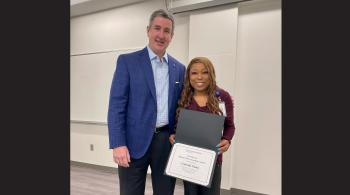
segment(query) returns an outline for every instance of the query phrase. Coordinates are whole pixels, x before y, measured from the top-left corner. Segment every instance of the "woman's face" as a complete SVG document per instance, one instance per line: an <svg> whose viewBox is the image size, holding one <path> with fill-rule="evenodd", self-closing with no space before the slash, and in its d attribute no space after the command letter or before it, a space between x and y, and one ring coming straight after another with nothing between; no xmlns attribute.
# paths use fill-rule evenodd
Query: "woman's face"
<svg viewBox="0 0 350 195"><path fill-rule="evenodd" d="M189 74L190 82L191 86L194 88L194 92L197 93L205 93L209 85L209 72L207 68L201 63L196 63L191 66Z"/></svg>

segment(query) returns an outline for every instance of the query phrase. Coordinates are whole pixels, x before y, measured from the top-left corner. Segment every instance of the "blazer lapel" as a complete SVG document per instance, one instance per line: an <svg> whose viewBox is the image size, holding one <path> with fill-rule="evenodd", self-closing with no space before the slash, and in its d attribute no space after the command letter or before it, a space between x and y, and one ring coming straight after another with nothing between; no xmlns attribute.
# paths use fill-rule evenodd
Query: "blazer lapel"
<svg viewBox="0 0 350 195"><path fill-rule="evenodd" d="M168 103L168 109L170 110L172 104L174 93L175 80L176 74L176 69L175 62L170 58L172 57L168 56L169 64L168 62L169 68L168 66L169 76L169 86Z"/></svg>
<svg viewBox="0 0 350 195"><path fill-rule="evenodd" d="M148 53L147 48L145 48L141 54L140 63L142 71L145 74L146 82L147 83L153 97L156 103L156 93L154 79L152 68Z"/></svg>

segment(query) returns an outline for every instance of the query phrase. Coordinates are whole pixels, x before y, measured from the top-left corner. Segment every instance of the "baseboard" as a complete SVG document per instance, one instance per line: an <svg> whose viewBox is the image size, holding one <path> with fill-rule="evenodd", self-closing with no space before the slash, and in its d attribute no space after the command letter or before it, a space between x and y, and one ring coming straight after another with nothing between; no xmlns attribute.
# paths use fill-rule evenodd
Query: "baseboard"
<svg viewBox="0 0 350 195"><path fill-rule="evenodd" d="M222 189L220 191L220 195L232 195L230 190Z"/></svg>
<svg viewBox="0 0 350 195"><path fill-rule="evenodd" d="M75 161L70 161L70 164L74 166L78 166L90 168L97 170L98 170L111 173L115 173L117 172L117 168L110 167L99 165L86 163Z"/></svg>
<svg viewBox="0 0 350 195"><path fill-rule="evenodd" d="M105 172L110 173L117 173L118 168L109 167L100 165L91 164L82 162L74 161L70 161L70 164L74 166L84 167L94 169L96 170ZM178 179L176 179L176 185L181 185L183 186L182 180ZM147 174L147 178L151 179L151 175L149 174Z"/></svg>
<svg viewBox="0 0 350 195"><path fill-rule="evenodd" d="M74 161L70 161L70 164L74 166L78 166L90 168L95 169L101 171L112 173L116 173L117 172L117 168L110 167L98 165L86 163ZM249 191L239 189L231 188L230 190L222 189L220 191L220 195L268 195ZM177 179L176 184L179 185L183 185L180 179ZM148 176L149 177L150 177L149 173Z"/></svg>
<svg viewBox="0 0 350 195"><path fill-rule="evenodd" d="M231 188L231 194L228 195L267 195L269 194L265 194L254 192L248 191L234 188ZM220 194L223 195L225 194Z"/></svg>

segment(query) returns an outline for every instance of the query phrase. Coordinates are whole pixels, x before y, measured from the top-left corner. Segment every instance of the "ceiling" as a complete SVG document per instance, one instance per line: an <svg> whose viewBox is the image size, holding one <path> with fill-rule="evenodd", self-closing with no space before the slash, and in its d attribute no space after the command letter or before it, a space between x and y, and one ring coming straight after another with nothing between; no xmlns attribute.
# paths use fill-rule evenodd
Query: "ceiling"
<svg viewBox="0 0 350 195"><path fill-rule="evenodd" d="M130 4L145 1L147 0L70 0L70 17L74 17L91 13L116 7L118 7Z"/></svg>

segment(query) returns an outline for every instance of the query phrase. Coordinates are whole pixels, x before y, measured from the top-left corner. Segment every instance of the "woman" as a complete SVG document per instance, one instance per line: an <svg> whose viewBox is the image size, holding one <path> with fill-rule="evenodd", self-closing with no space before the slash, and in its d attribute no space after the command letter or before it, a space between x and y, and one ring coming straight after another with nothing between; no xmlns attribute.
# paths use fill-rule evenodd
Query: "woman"
<svg viewBox="0 0 350 195"><path fill-rule="evenodd" d="M220 114L225 116L224 128L221 140L217 146L219 155L217 159L211 186L210 188L185 181L184 182L185 195L220 195L221 177L222 153L227 151L230 146L232 137L233 137L235 128L233 121L233 103L230 94L216 85L215 71L210 59L203 57L196 57L190 61L186 71L184 86L179 103L178 101L177 117L179 116L179 112L181 108L203 112ZM175 139L175 134L172 134L168 140L173 144Z"/></svg>

